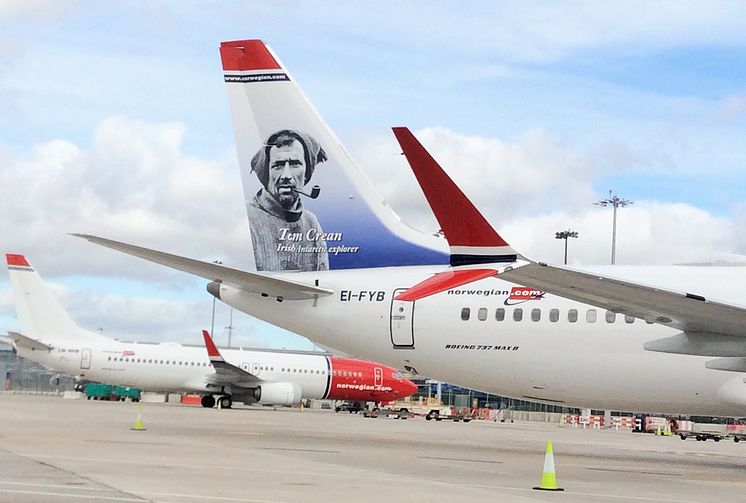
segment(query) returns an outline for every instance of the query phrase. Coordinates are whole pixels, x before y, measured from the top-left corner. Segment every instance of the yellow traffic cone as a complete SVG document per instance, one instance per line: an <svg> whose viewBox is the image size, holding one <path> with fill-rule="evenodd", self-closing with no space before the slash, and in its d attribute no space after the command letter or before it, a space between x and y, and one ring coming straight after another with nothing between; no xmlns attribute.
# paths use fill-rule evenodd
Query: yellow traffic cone
<svg viewBox="0 0 746 503"><path fill-rule="evenodd" d="M655 436L661 436L661 430L660 426L658 426L656 427Z"/></svg>
<svg viewBox="0 0 746 503"><path fill-rule="evenodd" d="M548 440L547 444L543 471L539 487L532 487L536 490L553 491L564 491L564 489L557 486L557 481L554 463L552 442Z"/></svg>
<svg viewBox="0 0 746 503"><path fill-rule="evenodd" d="M130 429L133 431L144 431L146 430L142 421L142 414L143 406L140 404L137 409L137 413L136 420L134 426Z"/></svg>

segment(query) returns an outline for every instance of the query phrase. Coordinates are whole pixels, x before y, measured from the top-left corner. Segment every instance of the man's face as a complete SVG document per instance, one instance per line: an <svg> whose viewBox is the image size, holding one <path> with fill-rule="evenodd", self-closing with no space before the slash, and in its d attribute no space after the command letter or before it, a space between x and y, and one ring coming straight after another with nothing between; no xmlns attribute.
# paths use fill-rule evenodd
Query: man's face
<svg viewBox="0 0 746 503"><path fill-rule="evenodd" d="M283 208L288 209L294 207L299 195L291 189L303 190L306 167L303 147L301 143L295 141L289 145L272 147L269 152L269 177L267 189Z"/></svg>

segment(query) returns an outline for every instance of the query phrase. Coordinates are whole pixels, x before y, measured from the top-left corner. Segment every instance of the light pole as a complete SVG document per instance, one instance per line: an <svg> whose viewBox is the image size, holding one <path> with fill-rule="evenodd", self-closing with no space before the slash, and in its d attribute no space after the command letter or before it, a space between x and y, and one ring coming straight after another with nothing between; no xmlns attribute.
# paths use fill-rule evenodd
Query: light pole
<svg viewBox="0 0 746 503"><path fill-rule="evenodd" d="M567 231L561 231L555 233L555 239L564 239L564 264L567 265L568 243L568 238L578 238L578 231L572 231L568 229Z"/></svg>
<svg viewBox="0 0 746 503"><path fill-rule="evenodd" d="M214 324L215 314L216 298L217 297L213 296L212 303L212 313L211 324L210 337L214 337ZM216 260L212 262L215 264L222 264L221 260Z"/></svg>
<svg viewBox="0 0 746 503"><path fill-rule="evenodd" d="M228 332L228 348L232 347L231 346L232 332L234 328L232 324L232 321L233 309L231 306L230 311L229 325L225 327Z"/></svg>
<svg viewBox="0 0 746 503"><path fill-rule="evenodd" d="M635 202L624 199L616 195L612 195L612 191L609 189L609 198L600 201L592 204L604 207L611 206L613 207L613 219L612 240L611 263L613 266L615 263L616 233L617 208L623 208L631 205Z"/></svg>

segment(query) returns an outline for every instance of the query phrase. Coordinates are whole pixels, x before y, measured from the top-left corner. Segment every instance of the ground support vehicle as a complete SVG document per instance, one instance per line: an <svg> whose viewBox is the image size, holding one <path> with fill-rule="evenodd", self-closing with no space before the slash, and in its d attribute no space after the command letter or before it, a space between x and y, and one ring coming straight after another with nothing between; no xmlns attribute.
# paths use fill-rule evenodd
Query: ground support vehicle
<svg viewBox="0 0 746 503"><path fill-rule="evenodd" d="M407 419L415 416L406 408L397 409L387 408L375 408L371 410L367 410L363 412L364 417L375 418L384 417L382 418Z"/></svg>
<svg viewBox="0 0 746 503"><path fill-rule="evenodd" d="M680 429L677 433L682 440L693 437L698 441L714 440L716 442L728 437L726 425L722 424L693 423L690 429ZM746 436L738 440L742 439L746 440Z"/></svg>
<svg viewBox="0 0 746 503"><path fill-rule="evenodd" d="M432 409L425 415L425 419L438 421L449 420L456 422L462 421L466 424L475 418L472 409L457 409L453 407L442 407L440 408Z"/></svg>

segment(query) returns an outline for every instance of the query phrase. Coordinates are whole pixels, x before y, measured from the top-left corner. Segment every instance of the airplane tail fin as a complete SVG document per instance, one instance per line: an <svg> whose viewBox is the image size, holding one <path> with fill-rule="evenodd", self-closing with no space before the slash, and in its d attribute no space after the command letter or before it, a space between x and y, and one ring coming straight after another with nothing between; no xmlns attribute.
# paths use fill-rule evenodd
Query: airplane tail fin
<svg viewBox="0 0 746 503"><path fill-rule="evenodd" d="M51 343L60 340L105 339L104 337L80 328L75 323L62 305L23 255L13 254L6 254L6 260L13 293L15 300L17 317L21 333L24 338Z"/></svg>
<svg viewBox="0 0 746 503"><path fill-rule="evenodd" d="M262 271L312 270L383 267L405 265L448 264L448 257L443 239L415 231L403 224L355 165L335 135L317 113L279 60L261 40L222 42L220 51L233 122L256 269Z"/></svg>

